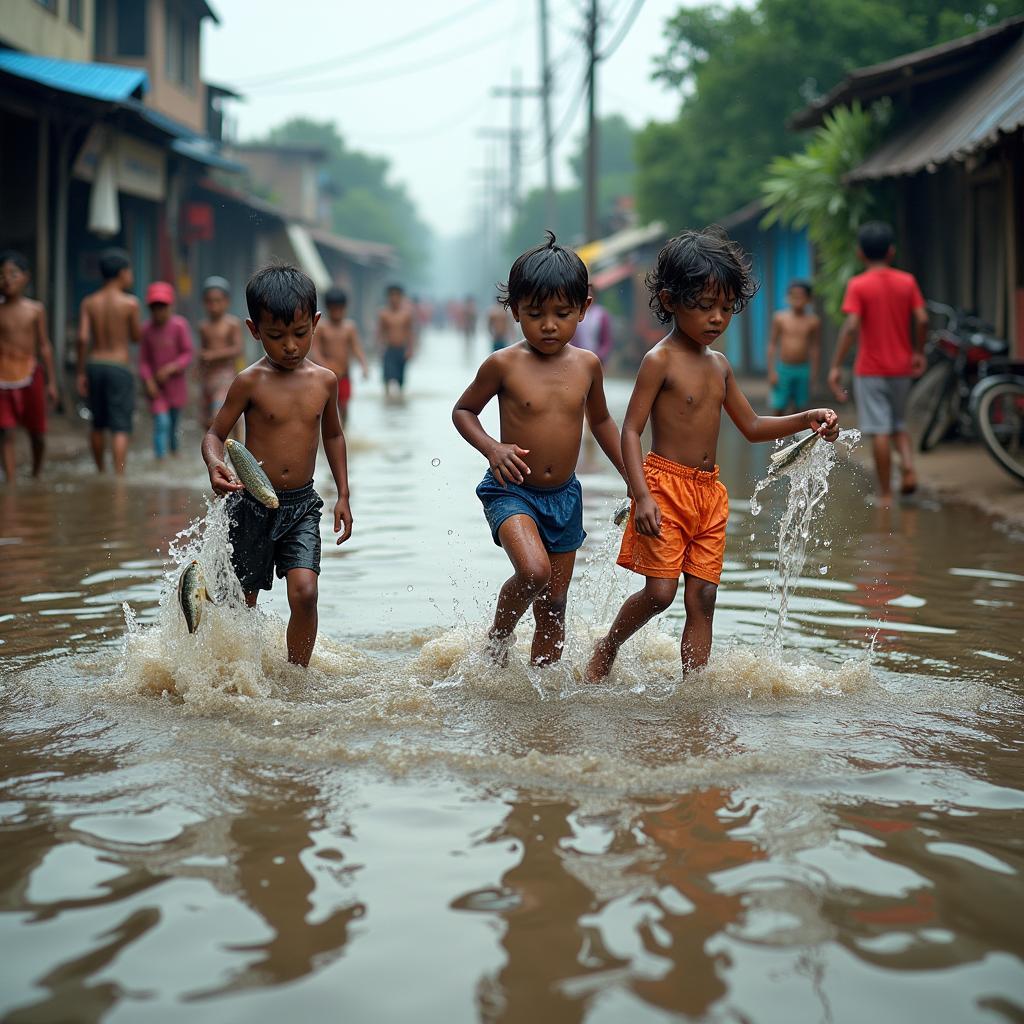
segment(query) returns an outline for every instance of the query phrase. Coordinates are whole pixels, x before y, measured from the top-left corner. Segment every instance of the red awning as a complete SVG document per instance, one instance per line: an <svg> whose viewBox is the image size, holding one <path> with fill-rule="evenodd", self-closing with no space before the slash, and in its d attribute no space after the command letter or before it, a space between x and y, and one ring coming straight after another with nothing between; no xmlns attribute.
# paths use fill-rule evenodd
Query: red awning
<svg viewBox="0 0 1024 1024"><path fill-rule="evenodd" d="M607 268L591 275L591 281L595 291L601 291L611 287L632 276L635 269L634 265L630 260Z"/></svg>

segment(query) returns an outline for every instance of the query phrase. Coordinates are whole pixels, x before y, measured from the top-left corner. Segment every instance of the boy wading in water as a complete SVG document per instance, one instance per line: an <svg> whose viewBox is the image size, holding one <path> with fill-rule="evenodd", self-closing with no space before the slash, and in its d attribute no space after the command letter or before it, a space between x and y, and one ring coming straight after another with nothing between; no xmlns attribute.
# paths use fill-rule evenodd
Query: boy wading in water
<svg viewBox="0 0 1024 1024"><path fill-rule="evenodd" d="M352 392L350 365L353 358L361 365L364 380L368 378L368 366L356 323L346 316L348 296L341 288L332 288L327 291L325 298L328 314L326 322L322 321L316 334L311 355L314 361L331 370L336 376L338 405L343 427L347 421L347 410Z"/></svg>
<svg viewBox="0 0 1024 1024"><path fill-rule="evenodd" d="M586 267L575 253L557 245L550 231L547 243L522 254L512 266L502 301L520 325L525 339L488 357L454 408L453 421L460 434L488 460L489 468L477 489L495 543L505 548L515 573L502 585L490 634L490 652L503 663L515 625L532 604L536 624L531 655L534 664L556 663L562 655L566 598L577 552L585 537L582 522L582 491L575 475L585 417L596 440L620 474L624 473L617 428L606 406L601 362L594 354L569 345L588 305ZM497 395L499 408L500 441L486 434L479 420L480 411Z"/></svg>
<svg viewBox="0 0 1024 1024"><path fill-rule="evenodd" d="M208 428L222 405L237 371L236 362L244 351L240 320L228 312L230 300L230 284L223 277L211 276L203 284L203 302L207 316L199 323L200 350L199 357L203 426Z"/></svg>
<svg viewBox="0 0 1024 1024"><path fill-rule="evenodd" d="M47 401L56 406L58 395L52 350L47 331L45 310L41 303L25 297L24 292L30 278L27 259L18 252L0 253L0 346L0 441L5 478L10 483L15 482L16 462L16 445L15 428L22 427L29 433L32 455L32 477L39 476L43 463L47 422Z"/></svg>
<svg viewBox="0 0 1024 1024"><path fill-rule="evenodd" d="M352 530L344 436L337 409L337 383L332 372L307 360L318 319L315 284L303 273L291 266L271 266L256 273L246 286L249 331L262 346L266 355L236 377L201 446L214 492L230 496L232 562L250 608L256 605L259 589L271 590L274 572L286 579L290 616L287 632L288 661L308 666L318 629L317 603L321 553L319 527L323 503L312 482L320 434L339 495L334 507L334 532L344 531L336 543L347 541ZM266 508L242 488L224 461L224 443L239 417L244 416L247 448L263 468L279 496L279 509Z"/></svg>
<svg viewBox="0 0 1024 1024"><path fill-rule="evenodd" d="M404 388L406 362L412 355L416 337L416 324L413 305L405 298L404 290L400 285L392 284L387 289L387 305L378 311L377 338L383 349L383 375L386 395L401 394Z"/></svg>
<svg viewBox="0 0 1024 1024"><path fill-rule="evenodd" d="M710 228L702 232L688 231L666 244L647 280L653 310L660 323L673 325L672 331L644 357L623 423L622 452L633 502L617 563L647 578L643 589L627 598L606 636L598 642L587 668L586 679L593 683L606 677L623 642L671 605L683 574L686 621L680 645L684 672L706 665L712 645L712 621L724 555L728 499L715 459L723 407L748 441L769 441L809 427L831 442L839 435L838 418L832 409L815 409L782 417L756 415L739 387L726 357L710 348L725 331L734 313L741 311L756 289L745 254L722 233ZM652 447L645 459L642 454L641 433L651 419Z"/></svg>
<svg viewBox="0 0 1024 1024"><path fill-rule="evenodd" d="M821 321L818 315L807 310L812 298L812 286L806 281L792 281L787 292L788 309L776 312L773 316L771 334L767 349L768 379L772 387L771 406L776 416L781 416L790 408L800 410L808 404L812 387L816 386L819 374Z"/></svg>
<svg viewBox="0 0 1024 1024"><path fill-rule="evenodd" d="M99 266L104 283L100 289L86 297L81 304L77 343L77 390L87 400L92 418L90 443L97 470L103 473L107 430L111 436L110 443L115 473L124 474L133 418L135 395L135 378L130 365L130 344L141 341L142 331L138 299L127 293L133 284L133 274L127 253L119 249L111 249L100 255Z"/></svg>

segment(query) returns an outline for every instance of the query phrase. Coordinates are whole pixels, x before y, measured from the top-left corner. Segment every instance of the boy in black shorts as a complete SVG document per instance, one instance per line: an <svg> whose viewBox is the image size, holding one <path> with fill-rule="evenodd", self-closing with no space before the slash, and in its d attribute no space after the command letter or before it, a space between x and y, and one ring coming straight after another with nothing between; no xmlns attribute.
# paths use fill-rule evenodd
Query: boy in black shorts
<svg viewBox="0 0 1024 1024"><path fill-rule="evenodd" d="M309 662L318 629L317 601L320 566L320 519L323 503L312 485L320 433L339 496L334 507L334 532L342 531L338 545L351 536L346 446L337 406L337 382L333 373L307 359L319 317L315 285L304 273L291 266L271 266L260 271L247 283L248 330L263 347L265 356L236 376L203 442L202 451L215 493L230 496L232 561L250 608L256 605L259 589L271 590L274 572L286 579L290 613L287 635L289 661L306 667ZM224 443L239 417L244 415L246 446L263 468L278 495L279 509L269 509L244 490L224 461Z"/></svg>

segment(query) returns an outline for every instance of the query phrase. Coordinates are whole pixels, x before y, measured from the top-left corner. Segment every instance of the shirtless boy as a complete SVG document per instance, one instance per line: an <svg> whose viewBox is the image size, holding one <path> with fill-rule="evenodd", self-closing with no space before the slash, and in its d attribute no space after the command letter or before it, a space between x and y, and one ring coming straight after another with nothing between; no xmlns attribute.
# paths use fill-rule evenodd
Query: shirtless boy
<svg viewBox="0 0 1024 1024"><path fill-rule="evenodd" d="M232 562L249 607L255 607L260 589L271 590L274 572L286 581L290 615L287 631L288 661L305 667L309 662L318 629L318 580L321 551L319 527L323 502L312 485L320 434L338 493L334 508L334 532L342 531L338 545L351 536L346 446L337 408L335 375L307 359L318 320L315 285L304 273L291 266L270 266L256 273L246 285L247 327L266 355L236 377L201 446L214 492L230 496ZM247 448L263 468L279 496L279 509L267 509L242 487L224 461L224 443L239 417L244 417Z"/></svg>
<svg viewBox="0 0 1024 1024"><path fill-rule="evenodd" d="M368 378L368 366L356 323L346 316L348 300L346 292L339 288L332 288L327 291L325 298L328 314L326 322L322 321L316 333L311 354L312 360L333 371L337 380L337 396L342 425L347 424L347 409L353 391L349 372L351 359L355 358L361 366L364 380Z"/></svg>
<svg viewBox="0 0 1024 1024"><path fill-rule="evenodd" d="M644 357L624 419L621 450L634 500L617 563L647 578L643 589L627 598L606 636L599 641L587 667L587 681L596 682L608 675L621 644L672 603L683 574L686 620L681 642L683 672L704 667L711 651L713 615L724 556L728 497L715 462L723 407L748 441L769 441L809 427L831 442L839 435L837 414L830 409L814 409L781 417L757 416L740 389L726 357L711 348L756 290L748 260L738 246L715 228L699 232L689 231L666 243L647 279L652 309L660 323L672 325L672 331ZM652 450L643 459L640 436L650 418L652 429Z"/></svg>
<svg viewBox="0 0 1024 1024"><path fill-rule="evenodd" d="M488 646L495 661L504 662L517 623L532 604L536 624L530 660L538 666L559 661L562 653L566 600L577 551L584 541L581 487L575 476L585 418L596 440L620 474L624 473L617 428L606 406L601 363L595 355L569 345L588 304L586 267L575 253L558 245L549 231L547 242L521 255L512 266L502 299L521 328L525 339L488 357L454 408L453 421L460 434L488 460L489 468L476 490L495 543L503 547L513 566L513 575L501 586ZM498 397L501 440L489 436L482 426L478 415L494 396Z"/></svg>
<svg viewBox="0 0 1024 1024"><path fill-rule="evenodd" d="M228 312L230 300L230 285L224 277L211 276L204 282L202 295L207 316L199 325L200 347L199 369L202 393L202 406L203 426L209 427L225 399L229 388L237 372L237 360L244 353L240 319Z"/></svg>
<svg viewBox="0 0 1024 1024"><path fill-rule="evenodd" d="M133 285L133 275L128 254L121 249L109 249L100 256L99 266L104 283L100 289L86 297L81 304L77 342L77 388L80 395L87 399L92 418L90 439L92 452L98 471L104 472L106 432L110 432L114 469L117 474L124 473L135 401L135 379L130 364L130 344L139 342L142 332L138 299L126 293Z"/></svg>
<svg viewBox="0 0 1024 1024"><path fill-rule="evenodd" d="M496 352L504 348L509 343L511 334L513 330L508 311L500 302L497 302L487 310L487 326L492 345L492 351Z"/></svg>
<svg viewBox="0 0 1024 1024"><path fill-rule="evenodd" d="M812 298L812 286L806 281L792 281L787 292L788 309L776 312L773 316L771 334L767 349L768 380L772 388L771 405L775 415L780 416L791 407L797 411L807 405L811 390L818 380L821 350L821 321L818 315L807 310Z"/></svg>
<svg viewBox="0 0 1024 1024"><path fill-rule="evenodd" d="M393 384L400 394L404 386L405 364L413 353L416 331L414 309L406 299L402 287L393 283L387 290L387 305L378 312L377 339L383 350L383 373L386 392L393 395Z"/></svg>
<svg viewBox="0 0 1024 1024"><path fill-rule="evenodd" d="M0 304L0 442L4 474L7 482L14 482L16 469L16 443L15 428L22 427L29 433L32 456L32 476L37 477L41 472L45 450L47 400L55 406L58 396L52 350L48 335L45 311L41 303L25 297L24 292L30 278L28 262L20 253L10 251L0 254L0 294L4 300Z"/></svg>

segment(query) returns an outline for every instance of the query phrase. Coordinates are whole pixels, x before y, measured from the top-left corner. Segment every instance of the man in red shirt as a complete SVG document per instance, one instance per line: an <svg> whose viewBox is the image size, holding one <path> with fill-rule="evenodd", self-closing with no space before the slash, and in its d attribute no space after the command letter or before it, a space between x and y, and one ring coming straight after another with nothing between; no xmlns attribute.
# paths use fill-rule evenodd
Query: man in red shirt
<svg viewBox="0 0 1024 1024"><path fill-rule="evenodd" d="M892 500L891 471L891 445L897 449L901 465L901 494L909 494L916 490L917 480L913 464L911 439L905 428L905 409L912 380L923 372L925 365L923 350L928 322L924 299L913 275L890 266L895 253L891 226L881 222L865 223L858 232L858 255L867 268L849 281L841 310L848 315L841 329L828 378L829 387L839 401L846 401L849 395L841 385L840 369L851 347L860 340L854 367L854 391L860 430L871 437L882 506L888 507Z"/></svg>

